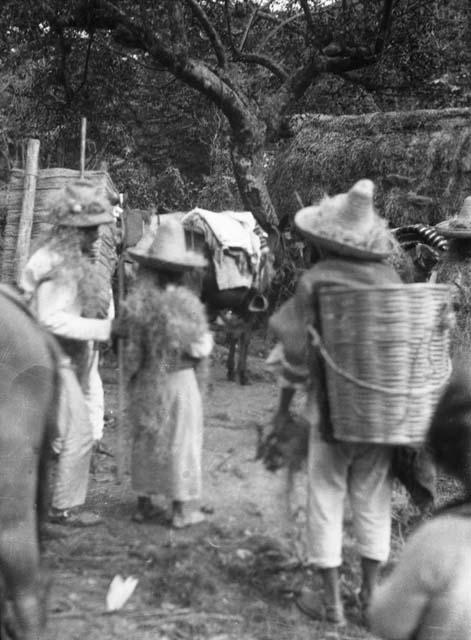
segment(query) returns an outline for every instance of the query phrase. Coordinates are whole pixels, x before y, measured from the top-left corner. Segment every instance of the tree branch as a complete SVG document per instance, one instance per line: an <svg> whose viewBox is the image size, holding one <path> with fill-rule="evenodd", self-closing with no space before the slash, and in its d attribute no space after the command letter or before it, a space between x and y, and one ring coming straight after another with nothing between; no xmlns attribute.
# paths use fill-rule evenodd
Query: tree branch
<svg viewBox="0 0 471 640"><path fill-rule="evenodd" d="M246 42L249 33L258 12L258 7L255 7L250 17L245 30L239 46L239 52L242 52Z"/></svg>
<svg viewBox="0 0 471 640"><path fill-rule="evenodd" d="M232 24L230 16L230 11L229 0L224 0L224 13L226 22L226 26L228 34L230 47L233 53L237 51L234 41L232 30Z"/></svg>
<svg viewBox="0 0 471 640"><path fill-rule="evenodd" d="M259 10L258 13L258 17L272 23L281 24L283 21L272 14ZM291 31L301 36L306 34L300 29L296 27L290 23L285 26Z"/></svg>
<svg viewBox="0 0 471 640"><path fill-rule="evenodd" d="M87 80L89 65L91 50L94 37L94 32L92 31L89 35L89 40L88 40L86 56L81 84L80 84L75 93L80 92L85 85Z"/></svg>
<svg viewBox="0 0 471 640"><path fill-rule="evenodd" d="M59 76L64 88L67 103L70 104L73 98L73 90L71 86L67 68L68 44L66 43L63 29L59 22L56 20L54 25L54 29L57 34L57 39L60 56L60 65Z"/></svg>
<svg viewBox="0 0 471 640"><path fill-rule="evenodd" d="M250 64L257 64L266 68L270 71L284 83L289 76L282 66L278 64L268 57L262 54L252 53L243 53L235 45L232 31L232 27L229 10L229 0L225 0L225 14L230 46L235 59Z"/></svg>
<svg viewBox="0 0 471 640"><path fill-rule="evenodd" d="M217 58L218 64L220 67L225 68L226 64L226 56L223 44L218 33L210 21L208 15L196 0L185 0L186 3L190 8L194 16L201 25L212 45Z"/></svg>
<svg viewBox="0 0 471 640"><path fill-rule="evenodd" d="M242 62L250 64L255 64L264 67L273 73L277 78L283 82L288 78L288 74L282 66L271 59L269 57L259 53L236 53L236 58Z"/></svg>
<svg viewBox="0 0 471 640"><path fill-rule="evenodd" d="M392 19L392 13L395 1L396 0L384 0L383 5L383 11L381 21L379 27L374 49L375 53L378 54L382 53L388 37L391 25Z"/></svg>
<svg viewBox="0 0 471 640"><path fill-rule="evenodd" d="M378 57L375 55L366 56L362 55L356 56L348 56L328 57L324 58L323 71L336 74L340 74L374 65L378 62Z"/></svg>
<svg viewBox="0 0 471 640"><path fill-rule="evenodd" d="M304 14L298 13L284 20L279 22L276 27L273 28L267 35L258 47L259 51L263 49L271 38L279 31L292 22L296 20Z"/></svg>
<svg viewBox="0 0 471 640"><path fill-rule="evenodd" d="M178 48L181 52L185 51L186 52L188 48L188 44L183 13L181 4L181 0L166 0L167 9L170 20L171 32L172 39L174 43L178 43Z"/></svg>
<svg viewBox="0 0 471 640"><path fill-rule="evenodd" d="M309 8L308 1L306 0L298 0L300 1L300 5L304 13L308 30L313 36L315 31L315 30L313 18L311 12Z"/></svg>
<svg viewBox="0 0 471 640"><path fill-rule="evenodd" d="M205 95L221 109L228 119L234 129L240 132L249 129L247 106L243 101L243 97L222 78L218 75L205 64L188 56L186 52L174 43L170 45L144 24L138 24L133 20L110 0L96 0L96 5L101 13L102 18L115 29L119 27L127 34L128 42L132 42L132 46L146 52L175 76Z"/></svg>

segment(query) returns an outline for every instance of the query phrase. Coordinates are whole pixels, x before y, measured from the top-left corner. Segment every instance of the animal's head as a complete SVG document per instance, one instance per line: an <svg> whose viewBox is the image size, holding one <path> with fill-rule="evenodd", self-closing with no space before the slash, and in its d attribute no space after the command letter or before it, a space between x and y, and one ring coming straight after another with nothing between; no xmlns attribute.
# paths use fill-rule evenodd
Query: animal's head
<svg viewBox="0 0 471 640"><path fill-rule="evenodd" d="M414 263L419 274L425 281L429 278L432 271L437 264L441 253L438 249L424 244L420 243L416 245L415 250Z"/></svg>

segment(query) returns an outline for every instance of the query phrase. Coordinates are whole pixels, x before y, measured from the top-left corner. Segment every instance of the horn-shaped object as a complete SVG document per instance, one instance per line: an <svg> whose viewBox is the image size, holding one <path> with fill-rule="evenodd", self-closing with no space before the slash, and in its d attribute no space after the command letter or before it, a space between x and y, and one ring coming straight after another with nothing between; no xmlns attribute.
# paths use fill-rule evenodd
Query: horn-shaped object
<svg viewBox="0 0 471 640"><path fill-rule="evenodd" d="M266 297L262 294L255 294L249 302L248 309L250 312L259 313L267 311L268 307L268 301Z"/></svg>

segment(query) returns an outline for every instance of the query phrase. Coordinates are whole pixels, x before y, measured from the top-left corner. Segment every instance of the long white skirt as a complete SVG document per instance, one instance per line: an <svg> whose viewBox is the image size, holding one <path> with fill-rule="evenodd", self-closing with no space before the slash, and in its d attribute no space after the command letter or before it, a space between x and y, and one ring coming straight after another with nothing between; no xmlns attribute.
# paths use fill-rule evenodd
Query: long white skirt
<svg viewBox="0 0 471 640"><path fill-rule="evenodd" d="M166 418L155 433L148 429L137 431L133 441L132 460L132 489L140 495L154 495L161 494L172 500L185 501L200 499L202 489L201 464L203 437L203 412L201 396L193 369L184 369L170 374L166 381L166 402L168 409Z"/></svg>

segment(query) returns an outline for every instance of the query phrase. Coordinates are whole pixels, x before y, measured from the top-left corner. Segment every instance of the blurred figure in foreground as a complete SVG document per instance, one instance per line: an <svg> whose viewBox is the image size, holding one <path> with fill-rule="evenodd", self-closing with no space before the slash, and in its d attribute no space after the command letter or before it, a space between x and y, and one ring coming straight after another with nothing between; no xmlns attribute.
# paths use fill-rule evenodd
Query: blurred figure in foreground
<svg viewBox="0 0 471 640"><path fill-rule="evenodd" d="M444 471L460 482L464 492L464 497L446 506L411 535L391 576L374 591L369 612L371 631L382 638L401 640L468 640L471 636L471 377L468 364L460 363L455 366L453 376L438 405L429 432L429 445L435 461Z"/></svg>

